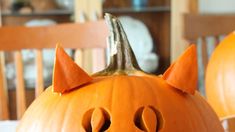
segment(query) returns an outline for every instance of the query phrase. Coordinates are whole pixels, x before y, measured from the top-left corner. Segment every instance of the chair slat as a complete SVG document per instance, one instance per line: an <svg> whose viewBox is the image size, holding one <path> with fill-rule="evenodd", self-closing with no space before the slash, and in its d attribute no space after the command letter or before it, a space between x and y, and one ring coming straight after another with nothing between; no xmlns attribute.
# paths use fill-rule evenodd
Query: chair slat
<svg viewBox="0 0 235 132"><path fill-rule="evenodd" d="M206 69L208 61L208 57L207 48L207 42L205 37L202 37L202 57L203 61L204 69Z"/></svg>
<svg viewBox="0 0 235 132"><path fill-rule="evenodd" d="M5 61L4 52L0 52L0 120L7 120L9 119L9 115L8 100L8 93L6 81L5 72L4 73L5 69Z"/></svg>
<svg viewBox="0 0 235 132"><path fill-rule="evenodd" d="M217 47L220 42L220 36L215 36L215 49Z"/></svg>
<svg viewBox="0 0 235 132"><path fill-rule="evenodd" d="M82 64L83 60L82 61L83 57L83 53L81 49L77 49L75 50L74 59L75 63L79 65L81 67L83 66L83 62Z"/></svg>
<svg viewBox="0 0 235 132"><path fill-rule="evenodd" d="M101 50L97 48L95 48L85 51L85 53L89 54L85 60L86 62L83 63L87 64L86 63L88 64L84 66L86 67L89 67L89 72L92 73L96 72L103 69L105 65L105 54L104 50ZM88 9L86 13L89 21L97 21L100 17L101 19L102 11L102 2L99 0L87 0L88 5ZM87 58L89 61L87 63Z"/></svg>
<svg viewBox="0 0 235 132"><path fill-rule="evenodd" d="M105 58L106 58L105 53L105 49L95 48L94 47L92 54L92 73L98 72L99 71L105 68L105 63L106 65Z"/></svg>
<svg viewBox="0 0 235 132"><path fill-rule="evenodd" d="M212 36L216 36L224 34L227 34L231 32L235 29L235 25L234 23L235 19L235 15L229 15L231 14L225 15L221 15L215 14L217 15L207 14L203 14L197 13L199 14L185 14L184 17L184 36L185 38L190 40L193 39L197 39L200 35L201 37ZM223 27L220 26L223 25Z"/></svg>
<svg viewBox="0 0 235 132"><path fill-rule="evenodd" d="M92 21L96 21L102 17L102 2L99 0L86 0L88 3L88 7L86 8L88 8L87 12L89 20Z"/></svg>
<svg viewBox="0 0 235 132"><path fill-rule="evenodd" d="M42 50L38 50L38 48L35 52L36 56L35 60L36 68L36 74L37 72L36 77L36 81L35 92L35 96L37 97L43 92L44 88L43 72L43 59Z"/></svg>
<svg viewBox="0 0 235 132"><path fill-rule="evenodd" d="M25 88L23 74L23 61L21 51L15 51L14 53L14 57L16 69L16 100L17 104L16 102L17 114L17 119L20 119L25 111L26 109L26 105L25 92Z"/></svg>
<svg viewBox="0 0 235 132"><path fill-rule="evenodd" d="M75 11L74 9L75 22L80 23L84 23L87 19L88 1L86 0L76 0L75 3ZM89 70L89 68L84 68L86 67L84 62L86 62L87 53L86 53L82 50L81 49L77 49L75 52L75 62L86 71L88 72Z"/></svg>
<svg viewBox="0 0 235 132"><path fill-rule="evenodd" d="M87 17L87 13L88 7L87 9L88 5L88 0L75 0L75 8L74 12L75 22L77 22L82 23L86 21Z"/></svg>
<svg viewBox="0 0 235 132"><path fill-rule="evenodd" d="M83 60L82 58L83 62L82 61L83 65L82 67L88 74L92 74L92 66L93 68L92 63L92 49L84 49L83 52Z"/></svg>

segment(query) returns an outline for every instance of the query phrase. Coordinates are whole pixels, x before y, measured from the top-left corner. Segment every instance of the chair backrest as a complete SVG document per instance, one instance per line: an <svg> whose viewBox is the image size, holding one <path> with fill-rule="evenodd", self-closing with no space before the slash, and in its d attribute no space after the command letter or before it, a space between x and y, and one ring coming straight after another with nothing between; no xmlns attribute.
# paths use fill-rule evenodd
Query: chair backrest
<svg viewBox="0 0 235 132"><path fill-rule="evenodd" d="M208 62L209 56L210 58L211 53L214 49L219 43L219 42L223 37L225 35L231 32L235 29L235 25L234 20L235 22L235 16L231 15L211 15L189 14L185 14L184 17L184 35L185 39L189 41L189 43L193 43L197 44L198 48L199 60L198 64L199 64L199 89L204 95L204 72L206 68Z"/></svg>
<svg viewBox="0 0 235 132"><path fill-rule="evenodd" d="M105 63L105 56L106 38L108 35L108 31L105 22L102 20L98 21L81 23L63 24L50 26L38 27L26 27L22 26L12 27L4 27L0 28L0 120L5 120L9 119L9 108L7 88L6 82L5 71L5 62L4 51L14 51L14 57L16 73L16 99L17 119L21 119L20 118L26 109L25 87L23 73L23 63L21 51L23 49L31 49L35 50L35 56L36 74L36 78L35 95L38 96L42 92L44 88L43 79L43 74L42 49L49 48L55 48L56 43L60 43L64 48L78 49L82 52L88 49L94 50L93 60L95 60L91 62L96 62L99 60L96 66L104 67ZM84 58L83 62L87 61Z"/></svg>

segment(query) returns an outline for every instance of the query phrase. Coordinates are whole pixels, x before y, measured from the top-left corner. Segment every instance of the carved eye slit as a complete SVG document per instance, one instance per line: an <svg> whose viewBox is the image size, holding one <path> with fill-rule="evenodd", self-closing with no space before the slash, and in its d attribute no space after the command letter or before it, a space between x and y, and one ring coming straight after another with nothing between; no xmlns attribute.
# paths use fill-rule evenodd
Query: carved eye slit
<svg viewBox="0 0 235 132"><path fill-rule="evenodd" d="M108 113L108 112L101 108L94 108L96 109L91 109L86 112L83 117L82 125L83 127L86 131L87 132L102 132L108 129L111 123L109 114Z"/></svg>
<svg viewBox="0 0 235 132"><path fill-rule="evenodd" d="M146 107L142 107L138 109L135 115L134 120L135 126L139 128L141 130L147 132L155 132L159 131L162 127L163 125L163 119L160 112L153 107L152 106L148 106Z"/></svg>

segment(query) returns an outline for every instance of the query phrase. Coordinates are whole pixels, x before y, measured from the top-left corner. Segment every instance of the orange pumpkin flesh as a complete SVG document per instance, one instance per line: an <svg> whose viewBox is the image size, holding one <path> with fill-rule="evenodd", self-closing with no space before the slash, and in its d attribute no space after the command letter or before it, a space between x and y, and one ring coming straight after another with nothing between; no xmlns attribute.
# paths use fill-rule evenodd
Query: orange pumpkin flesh
<svg viewBox="0 0 235 132"><path fill-rule="evenodd" d="M63 93L67 91L69 91L79 86L87 83L91 81L93 79L85 72L68 56L64 50L60 45L57 45L56 50L55 61L53 75L53 91L56 92ZM64 81L61 81L62 80Z"/></svg>
<svg viewBox="0 0 235 132"><path fill-rule="evenodd" d="M117 44L117 53L112 55L111 62L107 69L95 74L92 81L89 84L83 85L76 89L62 94L53 92L53 86L49 87L42 95L35 100L25 113L18 128L18 132L58 132L62 131L67 132L96 132L101 131L124 132L144 131L153 132L159 131L166 132L196 131L201 132L213 131L214 132L222 132L223 130L218 118L210 107L202 97L196 91L194 95L182 92L181 90L170 85L161 77L147 74L140 71L125 35L119 21L114 17L108 14L106 18L111 26L111 35L110 39ZM186 81L184 83L192 83Z"/></svg>
<svg viewBox="0 0 235 132"><path fill-rule="evenodd" d="M70 93L63 94L63 96L52 92L52 87L49 88L32 104L23 117L19 131L26 132L58 132L62 131L69 132L83 132L84 131L83 121L88 110L102 108L109 114L111 122L109 129L110 131L127 132L140 131L134 123L134 117L139 108L144 107L151 106L162 115L157 118L163 122L151 122L157 129L167 132L176 131L177 132L186 131L201 132L212 131L210 132L222 131L219 120L211 108L197 92L193 95L185 94L171 87L161 78L153 76L154 77L116 75L111 77L103 78L96 77L93 83L79 89L74 90Z"/></svg>
<svg viewBox="0 0 235 132"><path fill-rule="evenodd" d="M194 94L197 87L197 81L198 77L197 64L196 47L195 45L191 45L185 52L182 56L180 56L178 60L170 66L167 70L163 75L163 77L166 81L170 85L181 90L191 94ZM186 78L188 79L185 79Z"/></svg>
<svg viewBox="0 0 235 132"><path fill-rule="evenodd" d="M234 32L229 35L222 41L221 42L214 51L209 61L206 74L206 94L208 101L212 106L220 117L235 115L235 60L235 34Z"/></svg>

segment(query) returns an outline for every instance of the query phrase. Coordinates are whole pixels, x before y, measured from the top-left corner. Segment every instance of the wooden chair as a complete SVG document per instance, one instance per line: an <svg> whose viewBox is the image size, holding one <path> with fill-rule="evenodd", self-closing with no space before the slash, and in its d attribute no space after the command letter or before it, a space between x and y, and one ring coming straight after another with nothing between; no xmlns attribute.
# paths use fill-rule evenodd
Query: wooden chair
<svg viewBox="0 0 235 132"><path fill-rule="evenodd" d="M14 51L14 57L16 69L16 99L17 119L20 119L22 115L26 109L25 87L24 83L23 70L23 66L21 50L24 49L31 49L35 50L35 62L37 73L35 91L35 95L37 96L44 90L43 79L43 75L42 50L46 48L55 48L55 45L59 42L65 48L80 49L82 53L86 49L96 48L99 52L98 56L104 59L99 58L99 65L103 64L104 67L106 40L106 36L108 36L108 31L105 23L102 19L101 21L88 22L81 24L64 24L52 26L38 27L25 27L21 26L13 27L4 27L0 28L0 91L0 120L6 120L10 119L9 106L7 88L6 82L6 78L4 73L5 69L4 51ZM92 58L97 59L98 58Z"/></svg>
<svg viewBox="0 0 235 132"><path fill-rule="evenodd" d="M192 14L185 14L184 17L184 36L186 40L190 43L194 43L197 44L198 52L199 56L198 61L199 59L198 65L199 63L199 89L202 94L205 95L204 86L204 72L206 68L210 55L213 50L219 43L219 42L224 35L226 35L234 30L235 30L235 16L233 15L206 15L194 14L190 13ZM209 38L210 39L209 37L213 38L210 42Z"/></svg>

